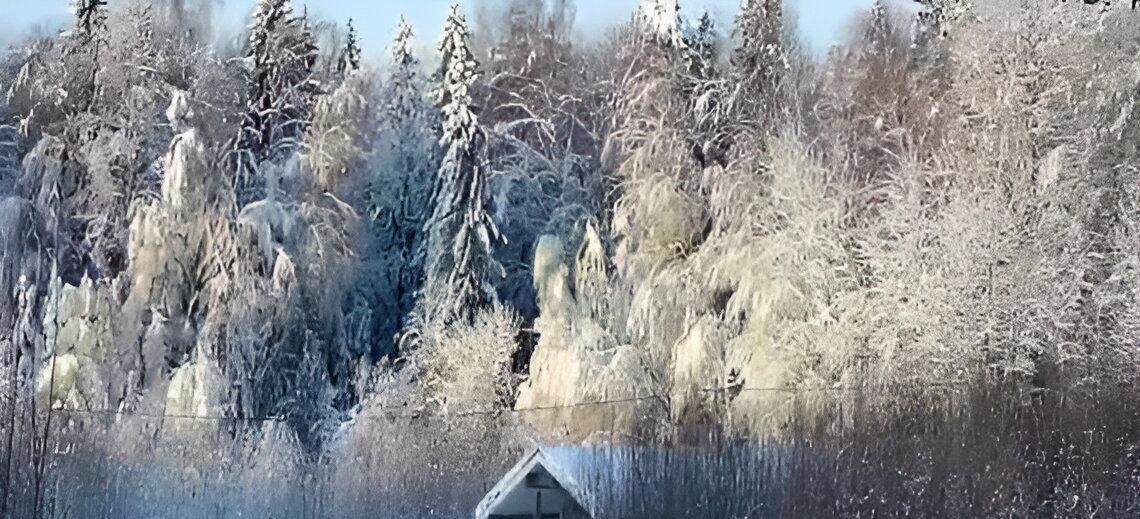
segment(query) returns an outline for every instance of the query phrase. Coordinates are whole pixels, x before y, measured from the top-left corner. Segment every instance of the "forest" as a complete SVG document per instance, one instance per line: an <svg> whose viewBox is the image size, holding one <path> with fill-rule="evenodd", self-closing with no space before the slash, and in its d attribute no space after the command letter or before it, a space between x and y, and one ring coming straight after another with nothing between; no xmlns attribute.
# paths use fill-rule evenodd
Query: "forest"
<svg viewBox="0 0 1140 519"><path fill-rule="evenodd" d="M21 36L0 54L0 517L259 517L464 517L527 442L703 447L758 442L787 446L791 490L759 516L1093 517L1140 514L1140 210L1140 14L1123 5L1035 0L876 0L824 55L812 51L782 0L745 0L733 18L683 16L676 0L639 0L635 14L589 36L575 26L574 0L505 0L454 4L441 20L442 36L429 47L402 21L386 55L368 55L352 20L321 20L286 0L252 0L244 30L230 38L212 24L214 0L77 0L67 29Z"/></svg>

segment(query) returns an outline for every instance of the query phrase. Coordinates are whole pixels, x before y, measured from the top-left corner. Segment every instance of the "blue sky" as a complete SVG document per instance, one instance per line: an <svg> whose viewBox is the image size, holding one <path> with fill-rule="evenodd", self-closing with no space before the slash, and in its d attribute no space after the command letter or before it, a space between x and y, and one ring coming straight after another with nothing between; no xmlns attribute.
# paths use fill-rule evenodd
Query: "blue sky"
<svg viewBox="0 0 1140 519"><path fill-rule="evenodd" d="M400 15L405 15L416 30L421 44L435 41L442 26L444 13L452 0L293 0L297 6L307 6L311 15L342 22L352 16L361 34L367 53L374 57L384 49L394 34L394 28ZM799 27L818 52L842 38L851 15L869 6L873 0L785 0L797 14ZM4 15L0 21L0 38L16 35L37 24L55 25L66 23L69 17L70 0L0 0ZM577 0L577 29L587 33L628 18L637 4L637 0ZM739 0L681 0L682 7L688 16L696 16L707 8L723 28L730 24L739 6ZM238 29L252 8L253 0L214 0L222 5L219 16L222 26ZM478 2L493 4L495 0L460 0L470 13Z"/></svg>

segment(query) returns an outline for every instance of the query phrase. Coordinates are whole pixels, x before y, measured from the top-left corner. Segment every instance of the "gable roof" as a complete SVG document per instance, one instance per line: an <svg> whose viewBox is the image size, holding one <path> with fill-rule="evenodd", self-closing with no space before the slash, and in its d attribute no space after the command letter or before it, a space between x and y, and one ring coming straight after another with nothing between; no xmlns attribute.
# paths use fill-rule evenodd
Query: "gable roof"
<svg viewBox="0 0 1140 519"><path fill-rule="evenodd" d="M808 449L796 449L785 443L760 441L725 444L714 447L642 447L606 444L582 446L541 445L529 451L485 496L476 509L476 518L483 519L505 503L513 489L525 488L527 477L540 466L592 517L649 517L682 516L729 517L739 516L764 517L757 509L769 513L780 510L793 459L803 463L816 461L818 454Z"/></svg>
<svg viewBox="0 0 1140 519"><path fill-rule="evenodd" d="M525 484L527 476L540 467L550 474L569 495L592 516L596 516L594 504L590 494L568 471L564 470L564 465L549 455L547 450L540 446L534 448L509 470L478 504L475 515L477 519L484 519L510 494L511 490Z"/></svg>

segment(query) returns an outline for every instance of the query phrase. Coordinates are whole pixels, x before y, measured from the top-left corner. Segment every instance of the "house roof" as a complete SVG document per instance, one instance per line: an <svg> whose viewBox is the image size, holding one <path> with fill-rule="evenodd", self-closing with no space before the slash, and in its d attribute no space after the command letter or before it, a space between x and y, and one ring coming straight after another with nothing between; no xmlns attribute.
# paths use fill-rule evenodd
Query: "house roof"
<svg viewBox="0 0 1140 519"><path fill-rule="evenodd" d="M556 480L559 486L564 490L593 516L595 511L591 506L591 495L578 482L573 475L564 469L564 464L550 455L548 450L540 446L533 449L516 463L484 497L476 508L476 519L485 519L509 498L513 490L525 484L528 475L533 474L538 470L543 470Z"/></svg>
<svg viewBox="0 0 1140 519"><path fill-rule="evenodd" d="M476 508L476 518L483 519L507 506L512 492L525 487L528 475L546 472L592 517L655 517L695 515L702 516L765 516L755 512L778 510L790 470L789 455L801 460L805 454L778 443L753 442L719 446L711 448L641 447L613 445L565 446L544 445L534 448L509 470L486 495Z"/></svg>

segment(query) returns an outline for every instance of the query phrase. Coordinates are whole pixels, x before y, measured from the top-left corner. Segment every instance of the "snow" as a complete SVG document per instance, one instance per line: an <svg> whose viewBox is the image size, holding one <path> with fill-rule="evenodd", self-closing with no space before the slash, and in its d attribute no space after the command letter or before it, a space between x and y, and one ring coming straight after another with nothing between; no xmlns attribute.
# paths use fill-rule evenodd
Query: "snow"
<svg viewBox="0 0 1140 519"><path fill-rule="evenodd" d="M639 14L641 22L646 29L660 41L677 48L685 47L678 0L642 0L639 6Z"/></svg>

